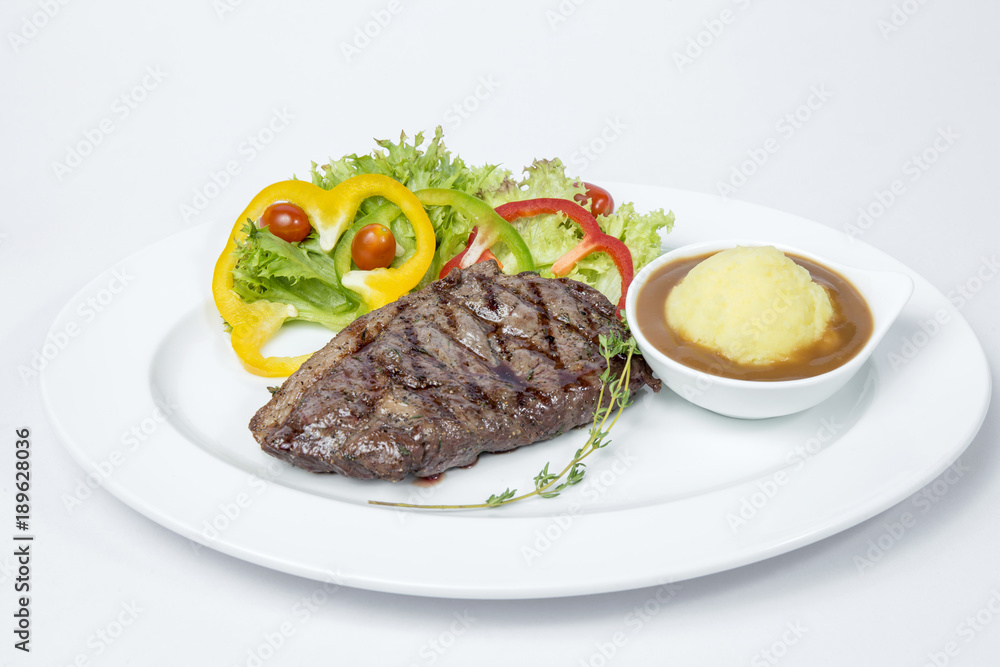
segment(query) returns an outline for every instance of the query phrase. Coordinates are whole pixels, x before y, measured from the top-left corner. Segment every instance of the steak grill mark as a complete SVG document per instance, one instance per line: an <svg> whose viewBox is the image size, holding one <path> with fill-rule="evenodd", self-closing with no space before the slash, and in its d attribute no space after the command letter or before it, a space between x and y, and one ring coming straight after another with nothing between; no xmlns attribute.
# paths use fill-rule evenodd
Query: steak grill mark
<svg viewBox="0 0 1000 667"><path fill-rule="evenodd" d="M410 474L428 478L452 467L471 465L482 452L502 452L545 439L592 421L605 362L599 351L598 335L627 335L610 301L594 289L568 279L545 279L531 272L508 277L491 261L450 272L446 278L356 320L301 366L256 414L249 427L265 452L313 472L334 472L353 477L399 480ZM647 384L657 391L660 384L641 357L633 356L629 390L634 394ZM612 373L621 373L625 358L612 358Z"/></svg>

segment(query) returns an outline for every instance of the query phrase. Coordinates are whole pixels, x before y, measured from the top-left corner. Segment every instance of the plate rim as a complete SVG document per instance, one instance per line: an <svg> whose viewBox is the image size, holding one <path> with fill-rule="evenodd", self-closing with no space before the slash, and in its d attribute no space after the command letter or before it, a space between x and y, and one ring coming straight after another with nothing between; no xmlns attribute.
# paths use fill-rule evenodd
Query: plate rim
<svg viewBox="0 0 1000 667"><path fill-rule="evenodd" d="M583 582L545 579L521 586L504 585L503 578L485 575L479 586L466 580L450 584L444 579L434 582L420 582L378 571L386 567L375 558L372 571L362 572L355 567L318 566L294 558L294 550L310 545L300 537L279 553L268 549L257 536L239 526L207 544L192 522L142 496L148 490L121 475L108 477L102 484L108 491L148 518L189 539L232 556L278 570L316 579L331 578L340 584L387 592L439 597L487 599L519 599L566 596L627 590L720 572L778 555L820 540L862 522L890 508L930 482L955 461L977 434L988 411L991 388L991 377L984 349L965 319L936 288L904 264L864 242L852 239L849 244L871 259L884 262L914 279L914 291L943 300L964 335L976 344L964 352L980 358L982 394L961 434L955 436L933 465L925 465L920 473L851 512L789 538L776 539L764 545L759 541L740 547L733 556L706 560L704 566L674 567L671 572L642 570L629 575L617 574ZM657 199L671 206L673 201L718 208L746 211L797 224L821 236L839 235L843 244L846 234L798 216L739 200L725 200L714 195L646 185L612 184L620 191L639 195ZM104 279L109 271L177 244L186 245L192 239L214 235L219 225L203 224L170 236L140 250L93 278L75 294L57 316L50 330L56 331L80 296ZM54 400L58 390L52 385L57 372L42 373L40 385L44 406L60 440L85 471L101 458L95 450L82 446L64 424ZM296 503L295 496L303 493L273 484L272 513L265 504L255 523L275 527L282 519L273 515L273 507ZM418 524L438 534L448 515L415 515L405 536L418 537L412 526ZM516 521L529 529L540 522L536 517L499 516L481 519L491 521L490 529ZM364 511L386 512L376 508L356 507L346 512L345 526L357 532L365 527L364 517L354 516ZM596 514L594 519L581 519L592 530L613 530L614 526L599 516L620 514L613 512ZM345 504L332 499L309 496L313 502L334 503L341 512ZM628 509L640 519L654 507ZM207 297L207 284L194 283L195 292ZM678 236L676 230L662 241L666 250ZM189 281L201 280L209 271L192 271ZM843 261L838 251L824 254L836 261ZM171 429L163 429L160 438L179 434ZM81 348L74 346L66 356L71 358ZM677 512L686 501L671 503ZM655 539L647 539L647 547L658 544ZM731 496L732 488L719 492Z"/></svg>

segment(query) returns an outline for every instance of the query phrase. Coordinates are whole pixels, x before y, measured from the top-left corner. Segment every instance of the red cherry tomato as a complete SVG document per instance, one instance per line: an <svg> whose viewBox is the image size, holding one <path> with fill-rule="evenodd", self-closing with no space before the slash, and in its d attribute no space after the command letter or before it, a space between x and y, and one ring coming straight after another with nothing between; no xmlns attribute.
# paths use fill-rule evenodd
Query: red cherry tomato
<svg viewBox="0 0 1000 667"><path fill-rule="evenodd" d="M605 189L593 184L585 182L586 195L580 194L575 195L574 200L582 204L589 199L591 213L596 217L602 215L610 215L614 210L614 202L609 192Z"/></svg>
<svg viewBox="0 0 1000 667"><path fill-rule="evenodd" d="M311 228L307 215L303 209L297 205L285 202L271 205L263 213L260 220L260 226L268 228L274 235L290 243L295 243L303 240L309 235Z"/></svg>
<svg viewBox="0 0 1000 667"><path fill-rule="evenodd" d="M361 228L356 234L351 245L351 252L354 263L360 270L369 270L389 267L395 256L396 248L396 242L394 236L390 230L381 224L370 224Z"/></svg>

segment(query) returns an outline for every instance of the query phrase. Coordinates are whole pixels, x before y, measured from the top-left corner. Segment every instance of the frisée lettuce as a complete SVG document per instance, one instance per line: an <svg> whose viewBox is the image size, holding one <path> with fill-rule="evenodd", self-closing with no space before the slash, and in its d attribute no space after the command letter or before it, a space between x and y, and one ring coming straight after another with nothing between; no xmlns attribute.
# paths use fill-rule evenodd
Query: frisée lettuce
<svg viewBox="0 0 1000 667"><path fill-rule="evenodd" d="M623 241L632 253L633 267L636 272L661 253L661 233L668 233L673 227L674 215L661 209L644 214L637 213L631 203L619 204L613 214L596 217L602 231ZM518 182L507 177L494 190L483 192L483 198L494 207L509 202L543 197L573 200L578 196L586 198L586 189L581 179L567 177L563 163L558 159L536 160L524 170L526 176ZM552 278L551 265L575 246L584 237L581 228L561 214L552 214L520 219L515 225L531 250L539 275ZM597 288L615 304L621 295L621 281L612 259L603 253L594 253L582 259L567 276ZM580 203L585 208L589 208L589 200ZM498 258L502 263L504 258L498 253Z"/></svg>
<svg viewBox="0 0 1000 667"><path fill-rule="evenodd" d="M583 180L567 176L561 160L535 160L518 179L498 165L468 166L460 157L453 157L444 144L440 126L426 145L423 133L417 133L411 143L403 133L398 142L377 140L378 147L369 155L350 154L322 165L313 163L309 175L313 184L328 190L357 174L383 174L416 191L428 188L451 188L482 199L492 206L538 197L570 199L587 197ZM247 238L236 247L237 262L233 274L233 289L247 302L266 299L295 306L299 319L310 320L338 331L365 311L358 295L342 285L331 254L321 251L315 230L300 243L289 243L247 221ZM621 203L612 214L596 216L602 230L628 245L636 272L660 253L660 234L671 231L674 214L660 210L640 215L630 203ZM552 278L551 265L578 244L584 235L578 225L559 213L519 219L515 225L531 252L538 273ZM459 211L446 206L430 206L426 209L435 232L436 248L434 260L417 288L436 280L443 265L464 249L475 222ZM620 298L621 280L612 260L604 253L592 253L576 263L568 277L595 287L615 303ZM415 237L409 222L401 214L388 225L401 249L394 264L406 261L416 248ZM357 216L362 218L386 202L379 196L364 201ZM511 254L500 244L492 249L502 265L516 265ZM591 203L576 199L586 209Z"/></svg>

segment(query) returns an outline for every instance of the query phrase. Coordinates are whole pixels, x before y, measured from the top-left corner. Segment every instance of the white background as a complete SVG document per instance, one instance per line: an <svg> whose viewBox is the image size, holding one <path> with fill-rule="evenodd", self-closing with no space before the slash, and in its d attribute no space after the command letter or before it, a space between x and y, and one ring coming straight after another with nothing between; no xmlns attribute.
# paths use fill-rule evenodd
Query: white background
<svg viewBox="0 0 1000 667"><path fill-rule="evenodd" d="M998 420L994 409L960 461L964 474L923 511L911 500L830 539L765 562L683 583L636 629L629 614L655 598L655 588L568 599L502 602L425 599L341 588L305 618L292 609L317 592L317 583L268 570L201 548L144 518L101 489L71 511L63 503L85 473L63 450L40 405L38 378L25 373L58 311L85 282L134 251L198 224L218 227L220 244L235 215L263 185L308 171L309 162L372 149L372 140L444 125L448 146L471 163L498 162L516 170L535 157L561 157L585 179L653 184L713 193L770 140L774 152L728 196L781 209L845 231L866 207L879 215L863 221L862 238L912 267L947 295L961 285L979 289L960 306L996 366L999 281L988 281L1000 242L998 85L1000 5L984 0L794 2L790 0L635 2L359 2L229 0L186 2L11 0L0 11L2 165L0 374L0 469L12 469L14 428L32 429L33 477L32 653L13 650L12 554L0 550L0 657L10 665L243 665L287 621L294 631L265 665L561 664L672 665L986 665L1000 655L1000 591ZM918 519L871 567L859 572L857 560L908 511ZM12 471L1 475L4 525L13 517ZM259 151L246 142L268 127L276 113L287 119ZM129 604L138 616L109 646L96 633L130 617ZM618 631L628 636L609 661L599 651ZM207 188L231 160L240 168L221 188ZM108 373L127 359L95 359L93 373ZM925 150L934 163L913 168Z"/></svg>

